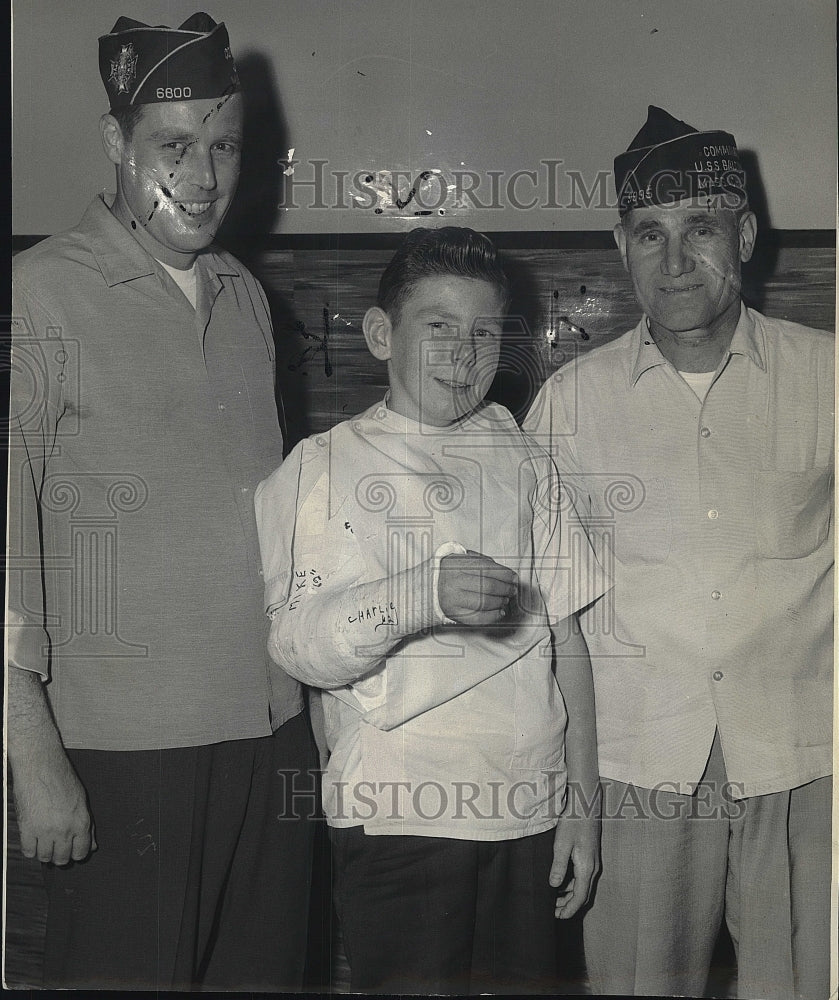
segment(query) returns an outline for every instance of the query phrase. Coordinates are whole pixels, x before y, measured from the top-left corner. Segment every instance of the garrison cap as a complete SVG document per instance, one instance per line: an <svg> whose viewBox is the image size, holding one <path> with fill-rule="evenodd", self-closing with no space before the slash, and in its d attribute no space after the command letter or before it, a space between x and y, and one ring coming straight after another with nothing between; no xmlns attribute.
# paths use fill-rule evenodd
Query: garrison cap
<svg viewBox="0 0 839 1000"><path fill-rule="evenodd" d="M631 142L627 150L614 159L614 172L619 211L622 216L632 208L675 203L684 198L722 196L724 208L737 209L747 205L745 172L741 164L733 135L723 131L701 131L675 118L663 109L649 104L647 121Z"/></svg>
<svg viewBox="0 0 839 1000"><path fill-rule="evenodd" d="M224 23L217 23L206 12L192 14L180 27L150 26L127 17L119 17L110 33L99 38L99 71L109 97L111 110L143 104L218 98L234 93L241 88Z"/></svg>

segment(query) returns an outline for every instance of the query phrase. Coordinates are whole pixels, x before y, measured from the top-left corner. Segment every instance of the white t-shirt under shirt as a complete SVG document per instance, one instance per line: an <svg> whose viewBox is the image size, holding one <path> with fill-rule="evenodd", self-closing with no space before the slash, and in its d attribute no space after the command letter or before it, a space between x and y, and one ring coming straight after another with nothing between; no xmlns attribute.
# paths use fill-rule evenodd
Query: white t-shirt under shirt
<svg viewBox="0 0 839 1000"><path fill-rule="evenodd" d="M300 443L277 471L257 488L256 501L268 610L272 612L271 653L290 673L321 689L331 759L323 782L324 808L330 826L363 826L367 834L408 834L479 840L514 839L553 828L565 794L564 704L552 671L551 621L561 639L572 614L608 589L569 497L561 493L551 458L522 434L507 409L490 403L453 426L440 428L418 424L378 404L354 419ZM359 657L391 622L397 603L389 601L388 580L433 556L448 541L485 554L518 572L521 609L504 629L488 630L441 624L408 637L358 675ZM352 588L362 584L382 596L359 607Z"/></svg>
<svg viewBox="0 0 839 1000"><path fill-rule="evenodd" d="M692 372L678 371L679 374L695 393L701 402L703 402L708 392L716 374L716 369L708 372Z"/></svg>
<svg viewBox="0 0 839 1000"><path fill-rule="evenodd" d="M189 269L178 269L170 266L155 258L173 279L193 307L196 308L197 298L197 274L196 261Z"/></svg>

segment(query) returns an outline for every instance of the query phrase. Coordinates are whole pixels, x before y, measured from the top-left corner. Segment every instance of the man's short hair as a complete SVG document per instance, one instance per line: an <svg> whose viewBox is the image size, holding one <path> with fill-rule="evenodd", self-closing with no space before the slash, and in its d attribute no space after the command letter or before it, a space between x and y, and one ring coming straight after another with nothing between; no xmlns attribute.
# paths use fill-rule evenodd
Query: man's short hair
<svg viewBox="0 0 839 1000"><path fill-rule="evenodd" d="M496 287L505 309L510 297L510 283L497 250L487 236L465 227L434 228L417 228L408 233L383 273L379 285L376 305L387 313L393 323L398 320L399 310L415 284L424 278L435 276L456 276L484 281Z"/></svg>
<svg viewBox="0 0 839 1000"><path fill-rule="evenodd" d="M109 114L116 119L125 140L130 141L133 136L134 129L141 119L144 112L144 105L134 105L114 108L110 109Z"/></svg>

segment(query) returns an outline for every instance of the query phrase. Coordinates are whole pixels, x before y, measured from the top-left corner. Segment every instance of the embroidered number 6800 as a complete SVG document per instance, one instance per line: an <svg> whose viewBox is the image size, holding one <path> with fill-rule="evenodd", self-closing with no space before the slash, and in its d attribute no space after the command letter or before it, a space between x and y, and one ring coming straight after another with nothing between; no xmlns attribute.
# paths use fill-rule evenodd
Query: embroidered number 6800
<svg viewBox="0 0 839 1000"><path fill-rule="evenodd" d="M191 97L191 87L169 87L156 89L156 95L158 99L187 99Z"/></svg>

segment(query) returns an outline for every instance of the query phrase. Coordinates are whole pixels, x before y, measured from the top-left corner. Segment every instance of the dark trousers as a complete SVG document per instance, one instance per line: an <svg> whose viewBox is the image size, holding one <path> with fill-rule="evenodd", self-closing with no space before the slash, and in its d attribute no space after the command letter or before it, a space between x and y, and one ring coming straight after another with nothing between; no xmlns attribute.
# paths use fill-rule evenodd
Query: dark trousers
<svg viewBox="0 0 839 1000"><path fill-rule="evenodd" d="M361 827L331 830L335 879L335 901L351 971L351 991L431 994L495 992L550 993L557 989L554 906L557 892L548 885L553 849L553 831L512 841L482 842L413 836L367 836Z"/></svg>
<svg viewBox="0 0 839 1000"><path fill-rule="evenodd" d="M308 772L315 764L309 729L303 714L283 725L273 736L193 748L124 752L69 750L69 756L88 793L99 848L85 862L62 869L47 867L48 916L45 949L45 985L73 988L299 990L302 984L306 942L313 824L292 791L308 783Z"/></svg>

